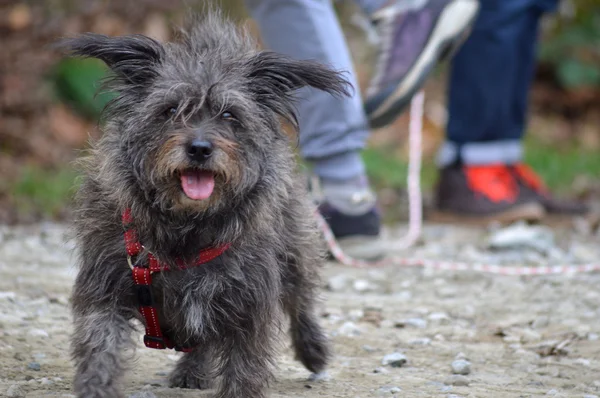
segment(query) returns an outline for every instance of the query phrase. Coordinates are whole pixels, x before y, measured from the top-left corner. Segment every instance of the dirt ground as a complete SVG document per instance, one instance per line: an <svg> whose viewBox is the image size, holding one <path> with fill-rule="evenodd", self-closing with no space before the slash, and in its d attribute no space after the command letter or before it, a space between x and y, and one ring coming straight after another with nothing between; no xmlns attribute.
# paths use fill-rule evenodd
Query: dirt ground
<svg viewBox="0 0 600 398"><path fill-rule="evenodd" d="M468 272L450 273L426 269L390 268L358 270L329 263L324 271L322 322L330 335L336 353L327 380L308 382L309 373L293 360L287 348L282 351L271 396L275 398L310 397L535 397L542 396L590 398L600 394L600 274L592 274L533 277L508 277ZM69 244L64 243L64 226L45 223L39 226L0 229L0 396L25 397L70 397L73 370L68 353L68 339L71 330L68 297L75 272ZM141 344L132 370L126 377L125 392L132 397L206 397L208 393L166 388L166 376L179 354L143 348ZM484 248L483 238L489 231L478 228L427 226L423 244L408 254L438 258L468 258L472 256L500 256ZM538 256L543 259L574 253L581 257L598 258L597 238L580 236L567 231L555 234L557 250ZM383 357L394 352L405 354L408 362L400 367L382 366ZM457 358L471 362L464 375L453 375L452 364ZM526 264L531 258L521 250L506 254L513 260L518 253Z"/></svg>

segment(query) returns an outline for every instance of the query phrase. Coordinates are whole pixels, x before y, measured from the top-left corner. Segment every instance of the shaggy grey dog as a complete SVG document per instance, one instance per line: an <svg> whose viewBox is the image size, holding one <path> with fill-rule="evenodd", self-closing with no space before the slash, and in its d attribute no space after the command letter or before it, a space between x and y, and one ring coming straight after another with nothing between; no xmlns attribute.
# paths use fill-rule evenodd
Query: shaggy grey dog
<svg viewBox="0 0 600 398"><path fill-rule="evenodd" d="M76 228L80 267L73 293L74 334L72 340L72 353L76 367L74 388L78 397L121 397L119 382L127 366L125 351L134 348L132 319L144 321L139 306L154 304L163 337L185 352L170 376L170 386L185 388L209 388L213 379L219 380L216 398L265 398L274 358L277 329L285 312L291 320L291 334L296 356L311 372L323 372L329 356L328 345L315 313L318 279L317 270L323 261L323 248L314 220L312 207L295 173L295 162L288 135L282 129L282 118L296 126L293 103L295 90L310 86L336 94L347 94L348 85L341 75L315 62L293 60L272 52L258 51L252 39L213 11L206 16L198 19L172 43L161 44L145 36L108 37L89 33L62 42L72 55L99 58L115 73L110 85L119 95L107 108L102 137L82 161L84 175L77 199ZM149 288L142 296L132 276L132 268L145 266L152 257L170 269L195 262L201 249L229 246L221 255L199 266L155 273ZM125 211L141 251L128 266L122 215Z"/></svg>

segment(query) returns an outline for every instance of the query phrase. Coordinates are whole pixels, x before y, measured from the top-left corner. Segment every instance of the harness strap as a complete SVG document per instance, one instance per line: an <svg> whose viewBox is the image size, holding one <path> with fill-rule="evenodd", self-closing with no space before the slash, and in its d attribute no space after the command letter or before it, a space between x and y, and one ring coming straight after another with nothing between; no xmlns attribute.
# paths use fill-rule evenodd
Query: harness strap
<svg viewBox="0 0 600 398"><path fill-rule="evenodd" d="M126 209L122 215L122 221L125 229L124 238L128 261L131 268L140 312L145 322L145 328L144 343L146 347L157 349L173 348L177 351L189 352L194 349L177 346L164 336L159 322L157 310L154 301L152 291L152 273L174 270L168 264L160 262L152 253L148 253L148 262L146 266L132 261L132 257L139 255L144 247L139 243L138 235L134 228L130 227L132 220L130 209ZM230 247L230 243L219 246L201 250L195 262L187 264L181 259L176 259L177 269L182 270L204 264L218 257Z"/></svg>

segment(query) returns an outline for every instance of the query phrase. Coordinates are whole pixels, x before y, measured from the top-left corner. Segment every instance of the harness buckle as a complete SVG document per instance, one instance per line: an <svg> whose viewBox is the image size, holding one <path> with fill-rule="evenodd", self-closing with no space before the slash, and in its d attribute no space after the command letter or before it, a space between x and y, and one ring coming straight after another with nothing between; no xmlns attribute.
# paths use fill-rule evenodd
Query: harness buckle
<svg viewBox="0 0 600 398"><path fill-rule="evenodd" d="M158 337L146 335L144 335L144 343L146 347L160 349L166 349L167 347L166 343L162 337ZM157 345L156 347L152 345L153 344Z"/></svg>

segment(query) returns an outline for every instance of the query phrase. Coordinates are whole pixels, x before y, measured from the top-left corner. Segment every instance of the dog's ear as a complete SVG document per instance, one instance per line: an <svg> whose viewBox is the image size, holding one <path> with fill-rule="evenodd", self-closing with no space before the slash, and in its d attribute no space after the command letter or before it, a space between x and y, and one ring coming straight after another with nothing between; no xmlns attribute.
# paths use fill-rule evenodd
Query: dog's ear
<svg viewBox="0 0 600 398"><path fill-rule="evenodd" d="M297 121L294 106L294 95L296 90L308 86L325 91L333 95L350 95L352 88L351 84L343 76L342 72L335 71L318 62L303 60L295 60L283 55L273 52L265 51L257 54L250 60L249 69L250 88L256 96L257 101L286 119L297 128Z"/></svg>
<svg viewBox="0 0 600 398"><path fill-rule="evenodd" d="M113 37L98 34L88 33L77 37L65 39L57 43L59 47L74 56L80 56L101 59L115 73L117 78L126 85L143 86L157 75L156 67L164 56L164 48L160 43L148 37L140 35Z"/></svg>

